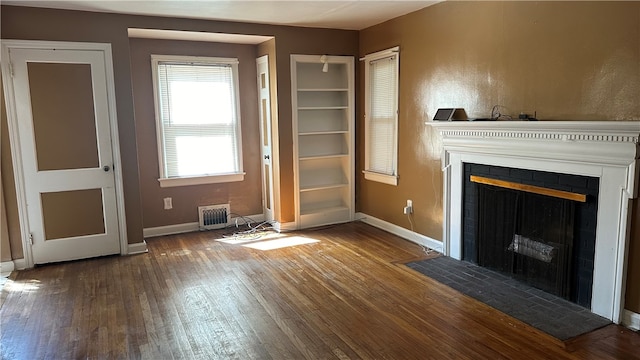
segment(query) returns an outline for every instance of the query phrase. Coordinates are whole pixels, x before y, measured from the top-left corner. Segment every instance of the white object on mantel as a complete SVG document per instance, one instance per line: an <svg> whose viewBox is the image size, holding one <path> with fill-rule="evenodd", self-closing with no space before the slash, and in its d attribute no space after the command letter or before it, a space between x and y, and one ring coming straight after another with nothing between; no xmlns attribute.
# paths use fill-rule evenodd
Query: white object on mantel
<svg viewBox="0 0 640 360"><path fill-rule="evenodd" d="M445 254L457 259L462 258L462 214L464 163L471 163L595 177L599 178L600 183L598 205L591 311L618 323L622 322L628 246L630 199L638 197L640 121L484 121L480 122L425 122L429 126L438 130L442 137L443 191L443 245Z"/></svg>

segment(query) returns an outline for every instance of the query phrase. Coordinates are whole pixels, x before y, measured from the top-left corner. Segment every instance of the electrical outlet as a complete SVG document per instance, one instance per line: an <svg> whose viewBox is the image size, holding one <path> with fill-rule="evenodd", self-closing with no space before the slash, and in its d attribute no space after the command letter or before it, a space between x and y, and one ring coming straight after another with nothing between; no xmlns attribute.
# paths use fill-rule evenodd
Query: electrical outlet
<svg viewBox="0 0 640 360"><path fill-rule="evenodd" d="M412 204L412 200L407 200L406 205L403 209L403 214L407 214L405 215L411 214L413 213Z"/></svg>
<svg viewBox="0 0 640 360"><path fill-rule="evenodd" d="M168 197L163 199L164 201L164 208L165 210L169 210L172 209L172 198L170 197Z"/></svg>

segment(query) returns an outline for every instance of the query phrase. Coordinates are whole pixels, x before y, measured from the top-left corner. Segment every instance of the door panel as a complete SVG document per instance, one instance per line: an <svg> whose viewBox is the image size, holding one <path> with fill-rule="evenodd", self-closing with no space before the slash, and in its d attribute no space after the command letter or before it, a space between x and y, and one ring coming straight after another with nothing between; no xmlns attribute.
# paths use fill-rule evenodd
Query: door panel
<svg viewBox="0 0 640 360"><path fill-rule="evenodd" d="M44 228L44 240L50 240L66 238L89 235L97 235L105 233L105 228L103 212L103 201L101 189L86 189L86 190L51 192L41 193L42 212ZM60 211L61 208L66 211Z"/></svg>
<svg viewBox="0 0 640 360"><path fill-rule="evenodd" d="M264 187L268 192L265 196L265 208L266 208L272 211L271 202L272 193L271 192L271 180L269 176L264 176L264 183L265 181ZM271 170L271 168L269 164L265 164L264 167L264 174L270 174Z"/></svg>
<svg viewBox="0 0 640 360"><path fill-rule="evenodd" d="M93 92L92 87L91 68L89 64L43 63L28 62L27 66L30 94L32 106L32 117L37 158L39 171L48 170L58 170L80 168L95 168L99 166L98 149L97 149ZM91 134L87 136L77 136L77 134ZM64 87L64 91L58 90Z"/></svg>
<svg viewBox="0 0 640 360"><path fill-rule="evenodd" d="M119 253L120 245L111 142L109 104L104 56L101 51L77 50L21 49L11 49L10 56L14 71L13 84L23 169L28 222L32 238L32 252L34 264L61 261Z"/></svg>

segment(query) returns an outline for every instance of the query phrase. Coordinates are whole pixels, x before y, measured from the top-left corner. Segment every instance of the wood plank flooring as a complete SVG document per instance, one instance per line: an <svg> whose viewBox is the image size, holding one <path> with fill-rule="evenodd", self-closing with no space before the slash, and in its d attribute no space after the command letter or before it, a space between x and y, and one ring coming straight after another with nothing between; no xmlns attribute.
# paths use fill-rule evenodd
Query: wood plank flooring
<svg viewBox="0 0 640 360"><path fill-rule="evenodd" d="M394 359L640 359L640 335L623 327L612 325L564 344L512 318L409 269L402 263L427 256L420 247L362 223L352 223L332 227L286 234L286 240L318 240L312 243L269 250L261 250L219 241L221 232L212 231L148 239L149 253L124 257L117 256L44 266L16 273L3 289L0 307L0 356L4 359Z"/></svg>

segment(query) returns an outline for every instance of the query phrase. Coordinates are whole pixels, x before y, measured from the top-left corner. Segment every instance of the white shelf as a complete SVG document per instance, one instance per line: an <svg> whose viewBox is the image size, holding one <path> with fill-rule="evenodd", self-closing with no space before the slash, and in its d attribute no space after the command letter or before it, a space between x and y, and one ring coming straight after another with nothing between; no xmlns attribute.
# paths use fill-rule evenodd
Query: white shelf
<svg viewBox="0 0 640 360"><path fill-rule="evenodd" d="M328 225L347 222L352 220L353 217L351 208L346 206L338 206L334 207L331 207L315 209L305 213L301 213L299 217L299 223L301 228L306 228L310 227Z"/></svg>
<svg viewBox="0 0 640 360"><path fill-rule="evenodd" d="M318 191L323 190L339 188L342 188L347 186L350 185L346 183L338 184L332 183L334 184L329 184L311 187L305 187L301 186L300 188L300 192Z"/></svg>
<svg viewBox="0 0 640 360"><path fill-rule="evenodd" d="M350 155L348 154L331 154L329 155L321 155L313 156L299 157L299 159L302 163L302 161L319 160L323 159L342 158L347 157Z"/></svg>
<svg viewBox="0 0 640 360"><path fill-rule="evenodd" d="M301 212L302 215L309 215L314 214L331 212L340 211L348 211L350 207L338 205L336 206L321 206L310 208L308 208Z"/></svg>
<svg viewBox="0 0 640 360"><path fill-rule="evenodd" d="M324 108L348 107L349 103L349 93L342 91L305 91L297 93L297 100L298 108L313 108L317 107Z"/></svg>
<svg viewBox="0 0 640 360"><path fill-rule="evenodd" d="M355 120L353 84L354 84L354 57L328 56L329 72L323 72L320 56L304 55L291 55L291 67L294 143L294 163L296 210L296 221L299 228L303 228L352 221L354 216L354 144L355 140L353 131Z"/></svg>
<svg viewBox="0 0 640 360"><path fill-rule="evenodd" d="M308 88L302 89L300 88L296 90L299 92L347 92L350 90L347 88Z"/></svg>
<svg viewBox="0 0 640 360"><path fill-rule="evenodd" d="M300 133L297 135L302 136L323 135L342 134L348 134L348 131L344 131L340 130L342 131L317 131Z"/></svg>
<svg viewBox="0 0 640 360"><path fill-rule="evenodd" d="M297 78L294 80L298 83L296 89L327 89L344 88L349 89L352 82L353 72L351 64L343 62L340 63L329 60L328 72L322 72L323 64L319 60L320 56L315 56L316 60L311 60L311 58L303 59L300 58L301 61L292 61L292 66L296 66ZM339 57L330 57L339 60Z"/></svg>
<svg viewBox="0 0 640 360"><path fill-rule="evenodd" d="M354 218L354 132L354 95L353 91L354 57L328 56L329 72L322 72L323 65L319 56L303 55L291 55L292 75L292 92L294 143L294 155L297 160L294 164L296 209L296 221L299 228L303 228L350 221Z"/></svg>
<svg viewBox="0 0 640 360"><path fill-rule="evenodd" d="M324 109L303 110L298 112L298 135L311 133L349 131L348 112L346 107L341 107L338 109Z"/></svg>
<svg viewBox="0 0 640 360"><path fill-rule="evenodd" d="M310 134L302 136L299 135L298 144L298 156L301 158L329 156L344 155L349 155L350 151L348 142L345 133L323 133L321 134Z"/></svg>
<svg viewBox="0 0 640 360"><path fill-rule="evenodd" d="M334 110L349 109L349 107L347 106L308 106L306 107L298 107L298 110Z"/></svg>

